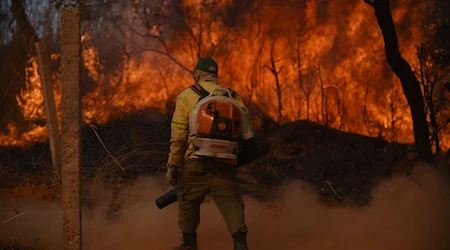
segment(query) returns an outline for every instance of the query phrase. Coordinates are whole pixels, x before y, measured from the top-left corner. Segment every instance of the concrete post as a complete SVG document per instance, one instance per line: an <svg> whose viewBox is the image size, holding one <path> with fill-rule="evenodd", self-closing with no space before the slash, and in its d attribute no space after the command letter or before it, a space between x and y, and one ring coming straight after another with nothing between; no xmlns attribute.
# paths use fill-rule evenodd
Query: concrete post
<svg viewBox="0 0 450 250"><path fill-rule="evenodd" d="M63 211L64 250L77 250L81 249L81 202L80 195L81 191L80 176L80 155L81 141L80 130L81 126L80 97L80 52L81 48L80 43L80 18L78 8L70 7L63 7L61 10L61 84L62 96L61 103L62 125L61 145L62 147L62 201Z"/></svg>

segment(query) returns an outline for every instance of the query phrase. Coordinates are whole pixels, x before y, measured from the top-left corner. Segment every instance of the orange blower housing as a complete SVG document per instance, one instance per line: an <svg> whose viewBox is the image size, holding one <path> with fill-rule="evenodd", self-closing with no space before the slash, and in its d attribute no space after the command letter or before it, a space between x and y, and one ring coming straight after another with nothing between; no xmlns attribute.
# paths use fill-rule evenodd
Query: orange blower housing
<svg viewBox="0 0 450 250"><path fill-rule="evenodd" d="M240 139L247 140L253 137L254 133L244 112L237 102L233 99L231 93L226 89L215 89L224 92L228 92L228 96L220 95L213 95L214 91L199 101L189 115L189 129L190 138L192 142L195 156L200 156L230 159L237 159L237 144Z"/></svg>
<svg viewBox="0 0 450 250"><path fill-rule="evenodd" d="M240 128L241 114L238 108L237 108L231 103L219 102L215 100L211 100L202 104L199 108L197 121L199 125L197 129L197 137L204 138L227 140L237 142L239 138L241 130Z"/></svg>

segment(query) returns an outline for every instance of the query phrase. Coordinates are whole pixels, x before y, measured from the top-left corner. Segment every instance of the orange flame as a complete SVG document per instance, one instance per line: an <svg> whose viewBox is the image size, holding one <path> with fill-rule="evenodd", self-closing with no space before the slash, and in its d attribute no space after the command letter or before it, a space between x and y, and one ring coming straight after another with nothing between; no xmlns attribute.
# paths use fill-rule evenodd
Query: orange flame
<svg viewBox="0 0 450 250"><path fill-rule="evenodd" d="M175 59L188 67L196 61L192 36L202 36L202 57L211 50L211 43L218 47L214 58L218 61L220 70L220 82L238 91L248 105L250 100L276 120L278 116L278 105L274 71L278 73L282 99L282 122L306 118L309 112L311 120L319 122L328 121L329 126L350 132L373 136L381 136L391 141L412 143L413 139L412 119L400 82L390 69L385 59L383 39L375 18L373 8L362 1L337 0L333 1L306 1L303 15L287 6L272 5L264 0L257 8L260 18L255 20L252 14L244 14L243 25L237 25L224 45L217 45L225 36L223 21L208 13L203 13L197 0L183 2L197 22L189 32L180 32L184 37L167 42ZM177 65L169 58L153 52L143 52L137 57L122 56L123 70L111 73L104 73L105 65L100 59L99 50L90 43L93 38L87 33L82 36L83 49L82 53L84 66L88 72L88 76L98 85L82 98L83 110L83 121L104 124L113 119L122 117L135 110L151 108L166 112L167 104L182 89L193 83L192 75ZM417 68L416 46L424 40L425 33L420 28L420 12L430 3L404 0L392 7L392 12L396 25L401 53L413 68ZM45 119L36 67L33 65L26 90L18 96L18 104L22 109L25 120L34 121ZM46 130L38 126L32 126L26 131L18 131L12 123L8 126L9 134L0 135L1 145L22 145L45 140ZM450 127L441 132L442 148L450 148ZM131 35L131 30L124 34L134 42L145 43ZM151 34L158 35L158 26L151 27ZM150 43L152 48L164 50L162 46ZM43 133L36 137L30 137L27 133ZM220 6L224 8L232 1L224 1ZM130 41L124 41L126 49L131 47ZM59 84L59 78L55 76L55 87ZM308 104L305 93L309 94L309 111ZM15 144L4 143L16 140ZM201 25L212 25L205 28Z"/></svg>
<svg viewBox="0 0 450 250"><path fill-rule="evenodd" d="M37 143L44 142L48 139L48 134L46 125L39 125L35 123L46 121L46 116L44 108L44 100L38 67L36 57L31 57L28 62L32 66L25 68L26 78L26 85L25 89L20 91L20 95L16 96L17 103L20 108L23 120L27 122L27 127L19 126L13 122L10 122L7 126L7 132L3 134L0 134L0 146L5 146L26 147ZM60 83L57 75L53 75L55 103L59 108L60 100L60 93L59 89ZM59 55L50 55L53 60L57 59ZM60 119L59 109L57 110L58 118Z"/></svg>

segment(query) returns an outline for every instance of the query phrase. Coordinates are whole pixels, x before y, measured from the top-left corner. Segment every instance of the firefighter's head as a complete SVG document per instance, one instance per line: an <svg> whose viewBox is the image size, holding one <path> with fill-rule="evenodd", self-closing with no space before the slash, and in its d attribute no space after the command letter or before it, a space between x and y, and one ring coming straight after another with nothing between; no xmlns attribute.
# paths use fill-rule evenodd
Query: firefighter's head
<svg viewBox="0 0 450 250"><path fill-rule="evenodd" d="M194 78L196 82L203 78L207 76L210 77L217 78L218 76L218 66L216 62L216 61L209 57L205 57L207 58L201 58L197 63L195 69L193 73L194 74Z"/></svg>

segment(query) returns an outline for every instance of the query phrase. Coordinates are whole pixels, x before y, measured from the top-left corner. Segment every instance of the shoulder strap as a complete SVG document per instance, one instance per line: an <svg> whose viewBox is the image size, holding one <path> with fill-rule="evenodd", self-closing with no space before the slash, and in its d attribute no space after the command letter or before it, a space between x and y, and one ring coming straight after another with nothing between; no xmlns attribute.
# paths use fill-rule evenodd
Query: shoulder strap
<svg viewBox="0 0 450 250"><path fill-rule="evenodd" d="M233 89L229 88L228 89L230 92L232 96L232 98L235 98L237 94ZM227 92L226 95L228 95Z"/></svg>
<svg viewBox="0 0 450 250"><path fill-rule="evenodd" d="M205 97L209 95L210 93L207 91L200 85L196 83L196 84L190 86L191 89L200 96L199 100L200 100ZM232 96L232 98L235 98L237 94L235 91L230 88L228 88ZM225 93L225 96L228 96L228 93Z"/></svg>
<svg viewBox="0 0 450 250"><path fill-rule="evenodd" d="M196 83L196 84L190 86L191 89L196 93L201 96L200 99L205 97L209 95L210 93L207 91L200 85Z"/></svg>

